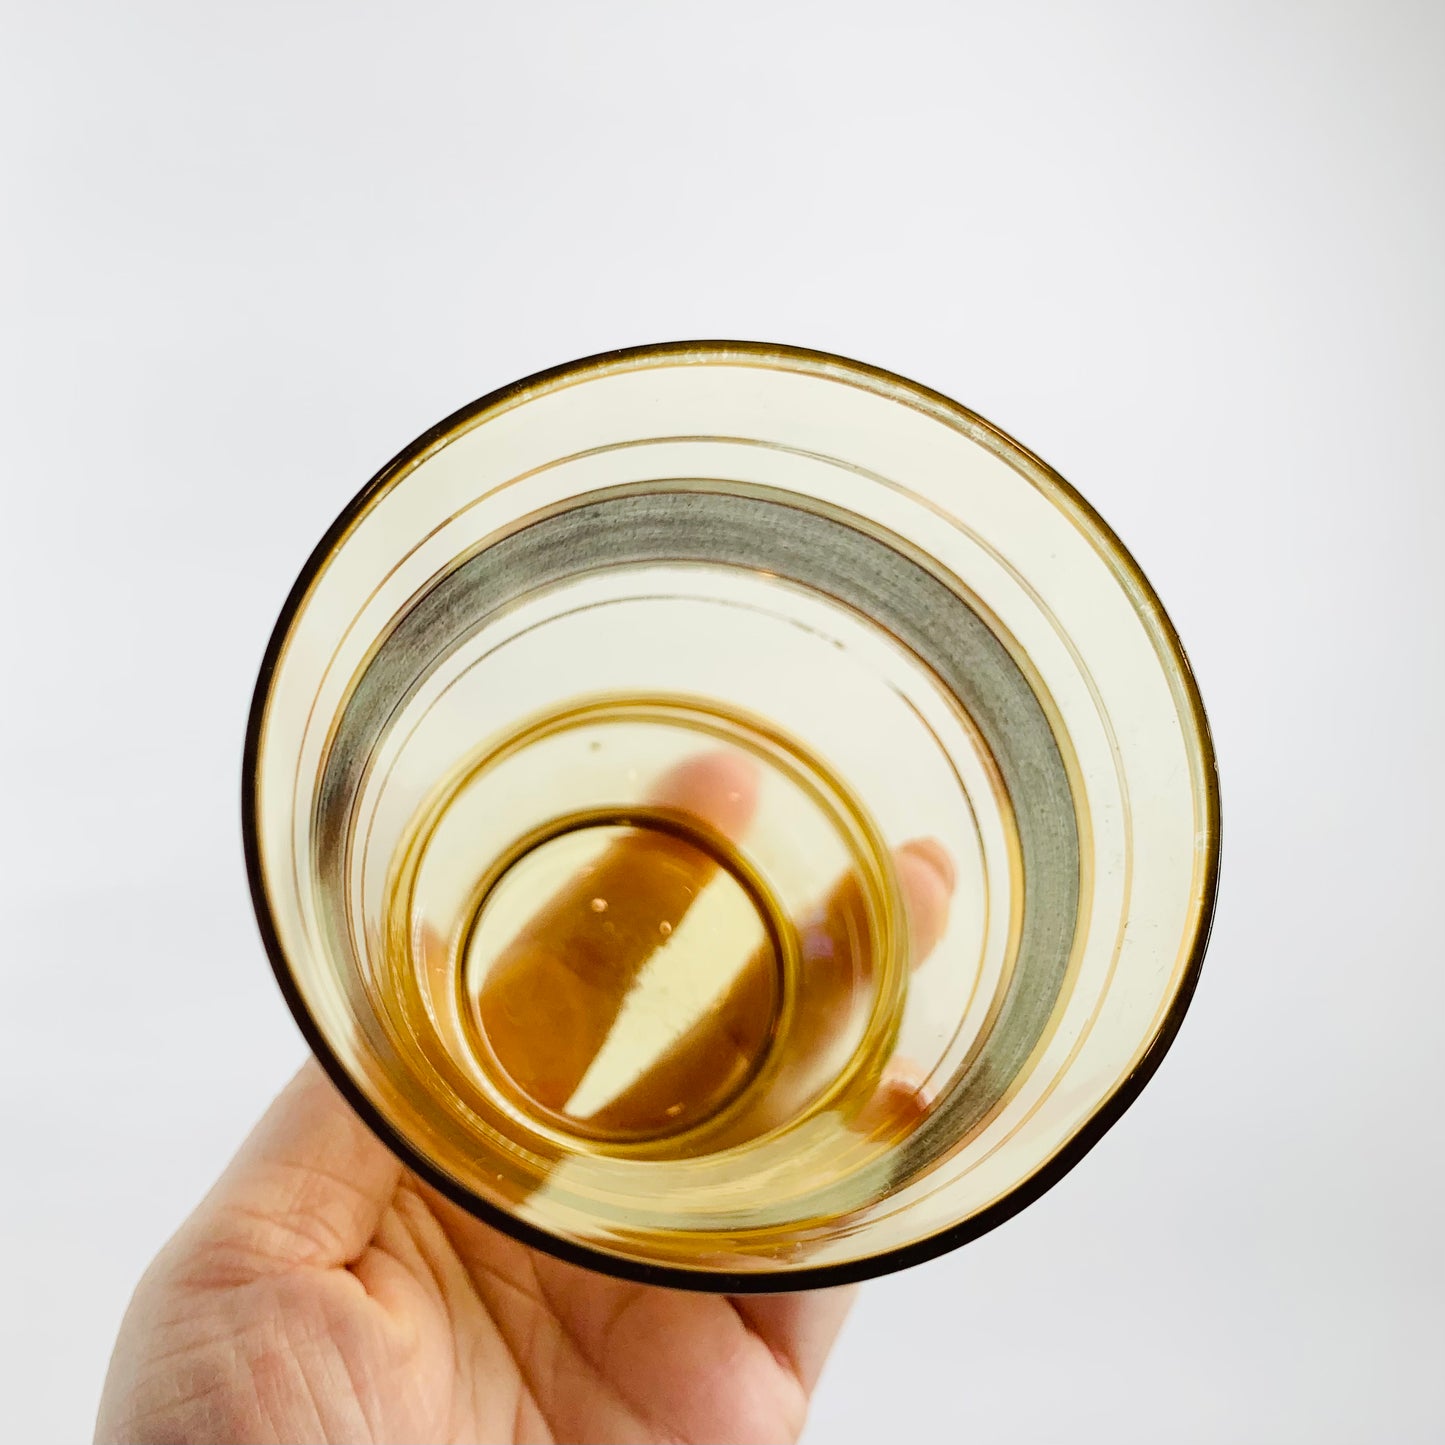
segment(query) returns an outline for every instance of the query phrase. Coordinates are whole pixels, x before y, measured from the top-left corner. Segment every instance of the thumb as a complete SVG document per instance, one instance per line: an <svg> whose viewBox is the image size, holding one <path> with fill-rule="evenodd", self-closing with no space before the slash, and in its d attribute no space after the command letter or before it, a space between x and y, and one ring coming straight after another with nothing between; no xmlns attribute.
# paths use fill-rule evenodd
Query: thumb
<svg viewBox="0 0 1445 1445"><path fill-rule="evenodd" d="M261 1120L176 1241L202 1256L206 1277L213 1283L237 1283L300 1266L328 1269L348 1264L361 1256L399 1184L403 1166L360 1120L313 1059L309 1059Z"/></svg>

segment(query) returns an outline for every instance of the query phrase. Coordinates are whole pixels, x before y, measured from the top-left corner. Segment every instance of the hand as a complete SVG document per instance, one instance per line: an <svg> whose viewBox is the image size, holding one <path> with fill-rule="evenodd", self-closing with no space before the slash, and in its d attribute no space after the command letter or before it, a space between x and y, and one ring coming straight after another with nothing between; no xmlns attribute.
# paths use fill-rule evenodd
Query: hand
<svg viewBox="0 0 1445 1445"><path fill-rule="evenodd" d="M356 1117L313 1061L284 1090L202 1205L165 1248L140 1283L122 1327L102 1398L96 1437L103 1442L400 1441L771 1441L797 1438L812 1390L851 1300L852 1290L732 1297L667 1290L620 1281L553 1259L488 1228L410 1174ZM752 812L751 782L717 759L697 759L662 785L670 800L740 832ZM919 842L896 855L919 959L941 933L951 889L949 862L935 842ZM693 1033L611 1107L650 1110L661 1092L687 1086L685 1067L726 1047L727 1006ZM555 1092L563 1098L597 1050L642 962L636 960L596 993L595 1018L579 1022L576 1048L558 1047ZM568 910L553 907L538 916L496 984L506 988L566 950L554 931ZM902 1073L889 1079L865 1114L872 1120L920 1105ZM823 927L849 905L846 879L819 913ZM812 1026L821 1045L832 1026L825 1007ZM745 1003L747 969L728 997ZM517 997L541 996L536 973Z"/></svg>

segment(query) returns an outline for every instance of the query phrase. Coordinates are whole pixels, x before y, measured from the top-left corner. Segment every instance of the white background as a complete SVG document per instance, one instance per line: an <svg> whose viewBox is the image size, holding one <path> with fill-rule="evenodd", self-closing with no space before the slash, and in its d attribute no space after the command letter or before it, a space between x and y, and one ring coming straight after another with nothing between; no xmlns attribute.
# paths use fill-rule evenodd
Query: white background
<svg viewBox="0 0 1445 1445"><path fill-rule="evenodd" d="M1036 449L1099 506L1159 586L1196 665L1219 743L1227 826L1222 904L1201 988L1175 1049L1140 1101L1081 1167L1019 1219L949 1258L868 1288L817 1399L810 1441L1415 1442L1442 1437L1442 984L1442 398L1445 394L1445 13L1438 4L673 4L11 3L0 34L3 676L0 1377L7 1439L54 1443L84 1439L129 1288L304 1052L257 944L239 856L238 761L253 676L276 610L309 548L349 496L402 444L462 403L532 370L616 345L700 335L784 340L858 356L950 392Z"/></svg>

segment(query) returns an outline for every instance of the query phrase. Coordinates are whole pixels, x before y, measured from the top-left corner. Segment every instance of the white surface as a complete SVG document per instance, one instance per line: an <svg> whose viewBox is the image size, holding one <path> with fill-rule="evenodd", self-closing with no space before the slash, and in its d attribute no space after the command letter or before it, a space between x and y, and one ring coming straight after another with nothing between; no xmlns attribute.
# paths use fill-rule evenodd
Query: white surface
<svg viewBox="0 0 1445 1445"><path fill-rule="evenodd" d="M255 939L240 860L237 791L244 713L270 622L307 551L343 502L393 451L457 405L533 369L614 345L695 335L776 338L857 355L953 393L1045 456L1098 505L1158 585L1196 664L1220 749L1227 827L1222 905L1200 992L1174 1051L1139 1103L1075 1173L1023 1216L957 1255L869 1288L818 1396L810 1440L871 1442L886 1433L1010 1442L1426 1442L1441 1431L1442 1292L1440 825L1442 431L1445 199L1442 11L1432 4L1204 6L872 4L343 5L28 4L7 6L0 92L6 222L0 230L4 681L3 987L0 1380L9 1438L58 1443L86 1437L115 1328L133 1281L303 1054Z"/></svg>

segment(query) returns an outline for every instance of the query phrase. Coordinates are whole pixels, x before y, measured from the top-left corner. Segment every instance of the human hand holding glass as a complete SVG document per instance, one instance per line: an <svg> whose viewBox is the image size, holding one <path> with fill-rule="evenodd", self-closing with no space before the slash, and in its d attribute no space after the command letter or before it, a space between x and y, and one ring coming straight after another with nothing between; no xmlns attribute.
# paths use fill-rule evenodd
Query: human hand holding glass
<svg viewBox="0 0 1445 1445"><path fill-rule="evenodd" d="M103 1441L670 1439L794 1439L852 1290L732 1297L663 1289L601 1275L536 1251L480 1222L406 1170L355 1115L312 1061L277 1100L215 1187L149 1269L126 1316L102 1400L96 1438ZM578 881L559 892L506 949L477 1002L499 1057L534 1096L565 1105L602 1047L655 944L641 934L601 956L576 947ZM768 962L745 965L715 1006L599 1111L599 1122L618 1130L641 1128L715 1084L735 1056ZM860 959L837 942L867 935L848 928L857 886L845 877L798 930L821 945L803 953L811 970L807 1016L794 1021L787 1066L732 1125L744 1139L767 1129L771 1111L787 1112L791 1072L828 1047L846 1017ZM737 839L751 818L755 780L734 755L695 756L660 779L655 800ZM933 840L914 840L894 855L917 965L943 933L953 884L950 858ZM584 883L590 895L605 876L617 915L684 909L708 880L692 876L685 899L650 896L679 875L633 854L668 845L652 837L618 841ZM906 1061L895 1060L850 1127L868 1132L906 1129L926 1108Z"/></svg>

